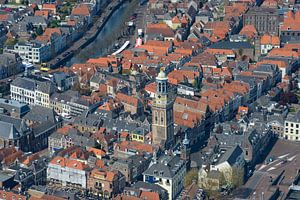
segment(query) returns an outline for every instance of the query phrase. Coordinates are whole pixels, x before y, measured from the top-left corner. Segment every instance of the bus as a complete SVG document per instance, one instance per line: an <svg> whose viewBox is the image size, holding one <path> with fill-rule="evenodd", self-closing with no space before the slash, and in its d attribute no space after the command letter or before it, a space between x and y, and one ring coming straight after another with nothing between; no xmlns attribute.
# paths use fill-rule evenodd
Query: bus
<svg viewBox="0 0 300 200"><path fill-rule="evenodd" d="M47 72L51 69L47 67L42 67L41 66L40 71Z"/></svg>

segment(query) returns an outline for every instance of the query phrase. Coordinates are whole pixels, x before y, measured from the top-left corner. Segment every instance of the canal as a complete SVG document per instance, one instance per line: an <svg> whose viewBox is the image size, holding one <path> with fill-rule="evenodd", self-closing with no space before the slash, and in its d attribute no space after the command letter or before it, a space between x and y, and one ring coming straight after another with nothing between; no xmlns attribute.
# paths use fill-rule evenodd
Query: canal
<svg viewBox="0 0 300 200"><path fill-rule="evenodd" d="M118 37L120 36L125 28L125 24L129 19L137 5L135 0L129 1L131 2L126 1L119 9L114 12L102 29L99 33L95 40L75 55L67 62L66 61L66 66L70 67L73 63L84 63L90 58L94 58L102 56L108 53L116 42Z"/></svg>

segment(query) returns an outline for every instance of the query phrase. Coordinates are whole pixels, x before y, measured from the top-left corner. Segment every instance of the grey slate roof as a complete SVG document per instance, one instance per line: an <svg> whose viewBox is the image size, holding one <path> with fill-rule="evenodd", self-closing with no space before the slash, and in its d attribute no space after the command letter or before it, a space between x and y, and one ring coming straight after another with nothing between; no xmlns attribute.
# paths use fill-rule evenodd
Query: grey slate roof
<svg viewBox="0 0 300 200"><path fill-rule="evenodd" d="M91 77L90 82L97 83L101 83L101 79L102 80L99 75L100 74L95 73L97 74L95 74Z"/></svg>
<svg viewBox="0 0 300 200"><path fill-rule="evenodd" d="M260 7L256 6L251 8L247 11L247 15L248 14L252 13L250 14L263 13L267 13L265 14L269 13L273 13L278 14L278 10L274 8L262 7Z"/></svg>
<svg viewBox="0 0 300 200"><path fill-rule="evenodd" d="M209 48L216 49L249 49L253 47L249 42L235 42L225 41L221 41L223 42L218 42L213 44L210 46L209 47Z"/></svg>
<svg viewBox="0 0 300 200"><path fill-rule="evenodd" d="M131 186L132 188L141 189L153 191L159 193L160 195L164 193L167 193L167 191L163 188L160 186L156 184L152 184L140 181L137 182Z"/></svg>
<svg viewBox="0 0 300 200"><path fill-rule="evenodd" d="M32 106L29 112L23 117L24 119L40 123L44 122L49 121L53 123L56 123L57 121L55 117L56 115L53 109L48 108L36 105Z"/></svg>
<svg viewBox="0 0 300 200"><path fill-rule="evenodd" d="M238 80L249 84L251 88L252 87L253 88L254 86L255 88L257 84L256 83L256 79L254 77L250 76L236 75L235 78L235 80Z"/></svg>
<svg viewBox="0 0 300 200"><path fill-rule="evenodd" d="M22 182L26 179L28 178L32 178L33 176L33 172L29 169L25 168L15 165L11 167L10 168L10 169L15 171L16 173L14 177L14 180L18 182ZM33 183L33 179L31 183L32 185Z"/></svg>
<svg viewBox="0 0 300 200"><path fill-rule="evenodd" d="M81 116L76 117L74 121L74 124L77 124L87 126L91 126L100 127L102 125L102 121L99 117L99 116L94 115L90 115L86 116L85 115L81 115Z"/></svg>
<svg viewBox="0 0 300 200"><path fill-rule="evenodd" d="M299 110L295 113L289 113L286 120L288 121L295 122L299 123L300 121L300 110Z"/></svg>
<svg viewBox="0 0 300 200"><path fill-rule="evenodd" d="M5 109L6 110L11 113L13 110L14 108L14 111L20 114L23 114L29 111L29 106L27 104L21 103L17 101L13 100L9 100L2 98L0 98L0 107Z"/></svg>
<svg viewBox="0 0 300 200"><path fill-rule="evenodd" d="M172 179L178 171L180 168L185 167L185 162L182 160L181 160L179 156L167 155L163 155L157 162L152 164L143 174L158 177L167 178Z"/></svg>
<svg viewBox="0 0 300 200"><path fill-rule="evenodd" d="M55 87L53 83L52 82L42 78L35 76L30 76L26 77L17 77L11 84L11 85L29 90L33 91L36 90L40 91L44 93L51 94L55 91Z"/></svg>
<svg viewBox="0 0 300 200"><path fill-rule="evenodd" d="M16 129L13 124L8 123L0 121L0 126L1 132L0 136L1 138L10 139L16 139L20 138L20 134L19 133Z"/></svg>
<svg viewBox="0 0 300 200"><path fill-rule="evenodd" d="M37 83L36 86L36 90L40 91L47 94L51 94L55 91L55 87L53 83L49 81L45 82L35 82Z"/></svg>
<svg viewBox="0 0 300 200"><path fill-rule="evenodd" d="M45 132L51 130L51 128L53 132L56 125L57 124L50 121L45 121L33 127L32 128L33 133L35 137L37 137Z"/></svg>
<svg viewBox="0 0 300 200"><path fill-rule="evenodd" d="M16 54L6 53L2 53L4 54L0 54L0 64L1 68L3 66L8 66L12 64L13 63L17 63L17 56Z"/></svg>
<svg viewBox="0 0 300 200"><path fill-rule="evenodd" d="M7 173L3 171L0 171L0 182L4 182L12 178L14 176L11 174Z"/></svg>
<svg viewBox="0 0 300 200"><path fill-rule="evenodd" d="M24 121L25 120L20 119L5 115L1 114L0 115L0 121L8 123L13 124L17 131L22 132L28 130L28 127Z"/></svg>
<svg viewBox="0 0 300 200"><path fill-rule="evenodd" d="M59 140L63 138L71 138L74 145L76 145L86 147L94 147L96 141L93 139L84 134L80 133L77 129L70 129L67 135L64 135L58 132L55 132L50 135L51 138L55 138L55 139Z"/></svg>
<svg viewBox="0 0 300 200"><path fill-rule="evenodd" d="M125 131L132 132L138 129L143 129L145 133L148 133L150 130L149 121L144 115L140 116L139 116L133 120L132 119L130 116L127 116L123 115L115 119L113 119L107 115L107 113L97 111L97 112L99 116L103 121L103 126L107 128L110 132L110 130L121 131Z"/></svg>
<svg viewBox="0 0 300 200"><path fill-rule="evenodd" d="M120 165L120 164L124 166L124 165L128 165L130 167L138 167L138 165L139 165L146 161L146 160L143 156L139 155L135 155L131 156L125 160L121 159L120 159L113 163L113 169L114 167L115 166Z"/></svg>
<svg viewBox="0 0 300 200"><path fill-rule="evenodd" d="M41 25L43 26L47 25L47 22L45 18L41 16L25 16L23 20L21 21L27 23L31 23L35 26Z"/></svg>
<svg viewBox="0 0 300 200"><path fill-rule="evenodd" d="M233 134L229 135L221 134L216 134L217 139L220 143L220 147L223 148L233 147L237 145L241 145L244 141L245 137L242 133L242 135Z"/></svg>
<svg viewBox="0 0 300 200"><path fill-rule="evenodd" d="M79 98L79 92L71 90L68 90L62 93L54 93L51 95L51 99L58 101L61 101L70 102L72 98L73 99Z"/></svg>
<svg viewBox="0 0 300 200"><path fill-rule="evenodd" d="M33 4L42 5L43 1L41 0L29 0L29 4Z"/></svg>
<svg viewBox="0 0 300 200"><path fill-rule="evenodd" d="M235 163L238 157L242 154L243 154L243 151L239 145L238 145L234 147L233 147L225 152L225 154L221 156L220 160L218 162L219 164L227 161L229 164L229 165L233 166Z"/></svg>
<svg viewBox="0 0 300 200"><path fill-rule="evenodd" d="M1 132L0 133L0 137L6 139L16 139L20 138L23 134L29 130L29 128L25 123L23 120L19 119L4 115L0 115L0 128Z"/></svg>
<svg viewBox="0 0 300 200"><path fill-rule="evenodd" d="M35 81L31 79L19 77L17 77L11 84L11 85L22 88L33 91L35 90Z"/></svg>

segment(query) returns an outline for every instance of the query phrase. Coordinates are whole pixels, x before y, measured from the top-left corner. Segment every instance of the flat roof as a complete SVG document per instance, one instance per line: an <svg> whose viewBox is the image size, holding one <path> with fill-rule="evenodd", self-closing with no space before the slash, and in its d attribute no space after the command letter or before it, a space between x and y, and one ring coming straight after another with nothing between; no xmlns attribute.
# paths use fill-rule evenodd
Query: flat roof
<svg viewBox="0 0 300 200"><path fill-rule="evenodd" d="M21 103L18 101L14 100L10 100L2 98L0 98L0 104L2 104L11 105L11 106L20 108L24 106L26 106L26 104L25 103Z"/></svg>
<svg viewBox="0 0 300 200"><path fill-rule="evenodd" d="M5 173L7 172L0 171L0 182L3 182L8 180L14 176L11 174Z"/></svg>

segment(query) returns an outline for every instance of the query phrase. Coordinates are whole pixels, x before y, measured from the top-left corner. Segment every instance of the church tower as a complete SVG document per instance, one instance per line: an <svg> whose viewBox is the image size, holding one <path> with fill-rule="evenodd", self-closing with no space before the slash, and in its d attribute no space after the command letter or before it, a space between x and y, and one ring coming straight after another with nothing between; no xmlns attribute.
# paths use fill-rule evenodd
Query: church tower
<svg viewBox="0 0 300 200"><path fill-rule="evenodd" d="M159 145L163 148L169 148L173 145L174 141L174 132L173 109L173 101L169 98L168 89L168 79L165 73L163 68L161 68L160 72L156 78L156 84L157 88L156 93L156 97L153 104L152 109L152 128L153 144L158 145Z"/></svg>
<svg viewBox="0 0 300 200"><path fill-rule="evenodd" d="M187 133L185 133L185 137L182 142L181 147L181 153L180 155L181 159L185 160L186 162L187 169L191 168L190 167L190 151L191 153L190 145L190 140L188 138Z"/></svg>

